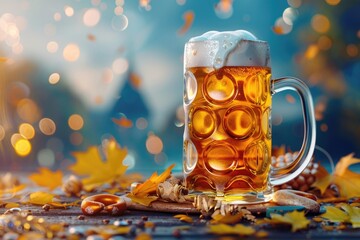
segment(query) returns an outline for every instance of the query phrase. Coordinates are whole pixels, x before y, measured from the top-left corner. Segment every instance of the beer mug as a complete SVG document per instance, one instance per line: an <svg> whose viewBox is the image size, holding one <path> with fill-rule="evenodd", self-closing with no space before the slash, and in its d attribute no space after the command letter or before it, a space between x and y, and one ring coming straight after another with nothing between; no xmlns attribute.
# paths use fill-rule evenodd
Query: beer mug
<svg viewBox="0 0 360 240"><path fill-rule="evenodd" d="M294 178L302 172L311 159L314 150L316 134L314 113L312 99L309 89L301 80L291 77L276 79L271 79L271 74L269 48L267 42L258 40L255 36L244 30L221 32L212 31L191 39L186 43L184 51L184 97L185 123L183 149L183 169L187 188L194 194L207 194L227 202L243 204L271 201L273 186L282 184ZM304 137L302 145L295 160L287 166L280 168L271 167L271 158L272 138L271 121L272 95L285 90L292 90L297 92L300 97L303 111L304 123Z"/></svg>

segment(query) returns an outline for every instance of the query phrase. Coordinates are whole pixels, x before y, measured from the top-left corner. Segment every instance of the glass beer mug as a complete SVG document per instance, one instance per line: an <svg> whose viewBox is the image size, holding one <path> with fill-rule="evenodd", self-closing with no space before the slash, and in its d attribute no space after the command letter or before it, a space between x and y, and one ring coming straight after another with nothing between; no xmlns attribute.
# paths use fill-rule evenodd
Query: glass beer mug
<svg viewBox="0 0 360 240"><path fill-rule="evenodd" d="M185 122L183 150L183 169L187 188L194 194L200 193L210 195L232 203L252 203L265 202L271 200L274 185L280 185L292 179L301 173L309 162L314 151L316 134L314 113L311 95L307 86L300 80L290 77L272 80L271 75L269 48L267 42L258 40L255 36L244 30L229 32L220 32L212 31L191 39L186 43L184 53L184 98ZM291 164L282 168L275 168L271 166L272 133L271 128L271 109L272 95L283 90L294 90L299 94L302 105L304 121L304 137L302 145L296 158Z"/></svg>

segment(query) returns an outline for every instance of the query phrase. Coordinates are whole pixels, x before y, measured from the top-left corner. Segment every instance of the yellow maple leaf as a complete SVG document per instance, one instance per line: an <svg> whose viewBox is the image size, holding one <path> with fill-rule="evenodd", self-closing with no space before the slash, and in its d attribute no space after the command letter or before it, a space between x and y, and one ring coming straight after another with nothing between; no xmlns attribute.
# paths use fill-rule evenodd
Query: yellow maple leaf
<svg viewBox="0 0 360 240"><path fill-rule="evenodd" d="M258 221L259 224L266 223L275 224L282 224L291 225L292 229L292 233L298 230L307 228L310 222L305 216L305 212L303 211L291 211L293 212L288 212L283 215L277 214L271 214L271 219L266 218L262 221Z"/></svg>
<svg viewBox="0 0 360 240"><path fill-rule="evenodd" d="M349 154L349 155L342 157L336 165L334 171L331 175L324 168L320 168L316 176L316 180L312 186L318 188L321 192L322 195L331 183L336 184L339 188L341 197L351 198L360 196L360 174L352 171L348 169L352 164L360 163L360 159L354 158L353 155L355 154Z"/></svg>
<svg viewBox="0 0 360 240"><path fill-rule="evenodd" d="M244 215L244 214L240 212L234 215L230 214L223 215L219 214L212 216L212 223L218 223L229 224L233 224L237 223L241 221Z"/></svg>
<svg viewBox="0 0 360 240"><path fill-rule="evenodd" d="M17 185L11 188L7 188L3 190L1 188L0 191L0 197L4 196L2 195L7 195L9 194L13 196L18 192L26 188L26 185L22 184L18 185Z"/></svg>
<svg viewBox="0 0 360 240"><path fill-rule="evenodd" d="M29 203L37 205L43 205L49 203L54 202L55 198L56 195L50 193L44 192L40 192L40 191L38 192L34 192L29 195Z"/></svg>
<svg viewBox="0 0 360 240"><path fill-rule="evenodd" d="M158 197L156 196L150 196L148 195L156 193L157 188L159 184L163 182L170 176L171 172L171 171L175 165L176 164L173 164L167 168L162 174L158 175L157 172L153 173L149 179L148 179L143 183L136 186L134 190L132 190L132 192L127 195L131 200L135 202L143 205L148 206L154 201L158 199Z"/></svg>
<svg viewBox="0 0 360 240"><path fill-rule="evenodd" d="M63 175L62 171L58 170L59 171L51 171L50 169L43 167L38 169L39 173L34 173L29 176L29 179L36 183L36 184L40 186L50 188L48 189L53 190L58 187L62 185L62 181Z"/></svg>
<svg viewBox="0 0 360 240"><path fill-rule="evenodd" d="M193 220L190 216L183 214L178 214L172 217L176 218L179 219L179 220L184 222L191 223L193 222Z"/></svg>
<svg viewBox="0 0 360 240"><path fill-rule="evenodd" d="M236 234L237 235L251 235L255 233L255 229L251 227L240 224L237 224L233 226L225 224L218 224L214 225L209 225L209 227L208 232L213 234L222 235Z"/></svg>
<svg viewBox="0 0 360 240"><path fill-rule="evenodd" d="M319 216L331 222L346 223L351 223L354 228L360 228L360 208L346 204L340 204L339 207L341 208L330 206L325 206L326 212Z"/></svg>
<svg viewBox="0 0 360 240"><path fill-rule="evenodd" d="M106 158L104 162L99 151L97 147L93 146L89 147L87 151L83 152L74 152L73 154L76 159L76 163L68 168L76 174L86 176L82 181L86 190L88 190L102 184L111 182L112 181L126 172L127 166L123 165L123 161L127 154L127 148L121 148L113 138L104 146L104 154Z"/></svg>

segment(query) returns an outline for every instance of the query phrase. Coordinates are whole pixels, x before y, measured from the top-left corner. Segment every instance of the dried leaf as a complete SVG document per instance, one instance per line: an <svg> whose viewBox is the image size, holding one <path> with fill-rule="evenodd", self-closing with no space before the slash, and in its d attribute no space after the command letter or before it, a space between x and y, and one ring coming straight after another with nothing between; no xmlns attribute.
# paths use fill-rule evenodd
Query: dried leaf
<svg viewBox="0 0 360 240"><path fill-rule="evenodd" d="M119 119L115 118L112 118L112 121L121 127L126 128L131 128L133 125L132 121L125 117L120 117Z"/></svg>
<svg viewBox="0 0 360 240"><path fill-rule="evenodd" d="M213 234L222 235L227 235L231 234L242 235L242 236L247 235L251 235L255 233L255 229L251 227L245 226L241 224L237 224L233 226L232 226L225 224L217 224L215 225L209 225L209 229L208 232Z"/></svg>
<svg viewBox="0 0 360 240"><path fill-rule="evenodd" d="M186 12L183 15L184 23L182 27L178 30L178 34L182 35L186 33L190 28L194 20L195 16L194 12L190 10Z"/></svg>
<svg viewBox="0 0 360 240"><path fill-rule="evenodd" d="M173 164L167 168L162 174L158 176L156 172L152 174L152 176L143 183L138 185L132 192L135 195L140 196L144 196L148 195L152 193L155 193L157 188L159 184L163 182L170 176L171 172L171 171L175 165L176 164Z"/></svg>
<svg viewBox="0 0 360 240"><path fill-rule="evenodd" d="M176 165L174 164L173 164L167 168L162 174L158 176L156 172L152 174L152 176L143 183L138 185L132 192L127 195L132 201L143 205L148 206L154 201L158 199L158 197L156 196L150 196L148 195L155 194L159 184L163 182L170 176L172 168Z"/></svg>
<svg viewBox="0 0 360 240"><path fill-rule="evenodd" d="M325 213L321 215L321 217L326 219L332 222L346 222L349 220L349 216L345 212L338 208L333 206L325 206L326 211Z"/></svg>
<svg viewBox="0 0 360 240"><path fill-rule="evenodd" d="M316 177L316 181L312 184L312 187L318 188L320 190L321 194L322 195L323 195L328 187L331 183L332 179L332 175L330 175L324 167L320 165L315 176Z"/></svg>
<svg viewBox="0 0 360 240"><path fill-rule="evenodd" d="M150 204L158 199L158 197L156 196L138 196L134 195L131 193L126 196L129 197L133 202L146 206L150 206Z"/></svg>
<svg viewBox="0 0 360 240"><path fill-rule="evenodd" d="M15 194L20 191L24 189L27 186L23 184L20 185L18 185L11 188L3 189L5 190L0 190L0 196L2 196L6 194Z"/></svg>
<svg viewBox="0 0 360 240"><path fill-rule="evenodd" d="M184 222L191 223L193 222L193 220L190 216L183 214L178 214L173 217L179 219L179 220Z"/></svg>
<svg viewBox="0 0 360 240"><path fill-rule="evenodd" d="M354 228L360 228L360 208L352 206L348 204L339 204L340 208L331 206L325 206L326 212L319 217L321 217L331 222L346 223L351 223Z"/></svg>
<svg viewBox="0 0 360 240"><path fill-rule="evenodd" d="M291 212L285 213L284 215L276 214L271 214L271 219L264 218L264 222L266 223L275 224L284 224L291 225L292 229L292 233L298 230L307 228L310 222L305 216L305 212L303 211L293 211Z"/></svg>
<svg viewBox="0 0 360 240"><path fill-rule="evenodd" d="M58 187L62 185L62 181L63 175L62 171L59 170L54 172L47 168L43 167L38 169L39 173L34 173L29 176L29 179L36 183L38 185L43 187L47 187L51 191Z"/></svg>
<svg viewBox="0 0 360 240"><path fill-rule="evenodd" d="M223 215L219 214L215 215L212 216L213 221L211 222L214 223L233 224L238 223L241 221L244 216L245 215L241 212L238 213L234 215L227 213L229 214Z"/></svg>
<svg viewBox="0 0 360 240"><path fill-rule="evenodd" d="M55 195L50 193L42 192L34 192L30 194L29 199L29 203L37 205L43 205L49 203L54 202Z"/></svg>
<svg viewBox="0 0 360 240"><path fill-rule="evenodd" d="M97 147L95 146L90 147L86 152L78 152L72 153L76 159L76 163L74 165L70 166L70 170L77 174L86 176L82 181L85 190L89 190L105 183L111 182L118 177L123 175L126 172L127 166L123 165L123 161L127 154L127 149L119 147L115 140L111 139L105 146L104 152L106 157L106 161L103 161L100 153Z"/></svg>
<svg viewBox="0 0 360 240"><path fill-rule="evenodd" d="M330 184L336 184L339 188L341 198L342 197L350 198L355 197L360 197L360 174L352 171L348 169L352 164L360 163L360 159L354 158L352 153L340 159L341 160L337 164L332 175L328 174L324 168L320 168L316 176L316 182L311 186L319 188L322 194L323 194Z"/></svg>
<svg viewBox="0 0 360 240"><path fill-rule="evenodd" d="M151 235L150 235L147 233L143 232L138 234L137 235L135 239L136 240L150 240L152 239Z"/></svg>
<svg viewBox="0 0 360 240"><path fill-rule="evenodd" d="M11 202L9 204L8 202L5 206L6 209L15 208L19 207L21 205L19 203Z"/></svg>

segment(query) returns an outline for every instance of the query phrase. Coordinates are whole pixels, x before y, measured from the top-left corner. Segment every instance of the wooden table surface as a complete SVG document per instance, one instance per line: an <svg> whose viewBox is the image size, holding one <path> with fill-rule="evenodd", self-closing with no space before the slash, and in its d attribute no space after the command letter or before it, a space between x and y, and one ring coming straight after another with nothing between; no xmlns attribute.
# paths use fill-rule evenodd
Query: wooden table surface
<svg viewBox="0 0 360 240"><path fill-rule="evenodd" d="M127 210L123 216L110 216L106 214L100 214L96 216L85 216L83 220L80 220L79 217L82 213L80 207L71 207L67 209L52 209L45 211L39 206L26 205L21 207L22 210L31 210L33 216L44 218L45 222L52 223L66 223L68 226L66 231L84 233L87 229L98 226L108 226L114 224L115 222L125 224L131 221L132 233L113 237L110 239L134 239L140 232L145 232L151 235L152 239L218 239L224 236L218 236L207 233L207 220L200 219L198 214L189 215L194 219L193 223L185 223L173 217L174 213L166 213L156 212ZM255 226L256 229L260 229L268 232L268 236L264 239L360 239L360 230L353 229L328 231L323 230L320 223L313 222L308 229L293 233L289 228L284 228L267 226ZM156 224L154 228L142 228L141 226L146 221ZM90 237L83 235L80 239L102 239L97 236ZM224 239L239 239L239 236L232 236ZM4 213L5 208L0 208L0 214ZM254 237L243 237L246 239L251 239ZM265 217L261 215L256 217L259 218ZM244 223L250 226L251 223Z"/></svg>

